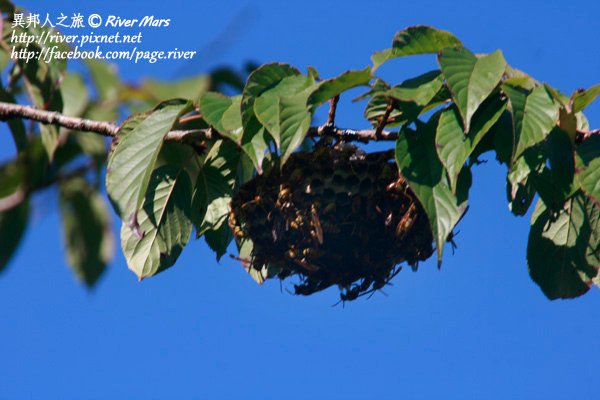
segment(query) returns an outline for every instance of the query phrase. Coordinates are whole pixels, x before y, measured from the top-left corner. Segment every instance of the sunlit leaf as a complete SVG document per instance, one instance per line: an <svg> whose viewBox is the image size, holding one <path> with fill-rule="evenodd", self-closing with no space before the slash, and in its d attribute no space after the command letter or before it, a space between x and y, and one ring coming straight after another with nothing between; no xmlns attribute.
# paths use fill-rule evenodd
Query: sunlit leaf
<svg viewBox="0 0 600 400"><path fill-rule="evenodd" d="M480 108L473 118L473 122L469 131L465 134L460 116L455 106L449 107L442 112L437 129L436 140L436 149L440 159L448 171L452 191L455 192L458 176L463 166L474 149L490 129L498 120L506 108L506 102L497 97L494 97L485 102Z"/></svg>
<svg viewBox="0 0 600 400"><path fill-rule="evenodd" d="M312 93L307 102L311 105L319 105L336 96L350 89L358 86L367 85L371 79L371 67L367 67L361 70L353 70L347 71L337 77L323 81L316 90Z"/></svg>
<svg viewBox="0 0 600 400"><path fill-rule="evenodd" d="M454 100L459 110L463 120L465 132L469 131L472 117L479 107L494 90L500 82L506 68L506 62L500 49L490 54L478 57L463 47L447 48L440 53L438 60Z"/></svg>
<svg viewBox="0 0 600 400"><path fill-rule="evenodd" d="M435 70L426 73L414 78L406 80L400 84L391 88L388 92L389 96L400 101L407 102L412 102L421 106L425 106L430 103L442 87L444 79L439 70Z"/></svg>
<svg viewBox="0 0 600 400"><path fill-rule="evenodd" d="M587 90L579 91L573 94L572 99L572 111L575 113L581 111L590 105L600 94L600 83L591 87Z"/></svg>
<svg viewBox="0 0 600 400"><path fill-rule="evenodd" d="M218 132L236 142L241 139L242 131L241 111L240 107L241 103L241 96L228 97L219 93L211 92L207 92L202 95L199 101L200 111L204 119L218 131Z"/></svg>
<svg viewBox="0 0 600 400"><path fill-rule="evenodd" d="M594 199L600 205L600 135L593 135L581 143L577 148L575 155L577 177L582 189L586 194Z"/></svg>
<svg viewBox="0 0 600 400"><path fill-rule="evenodd" d="M258 172L262 173L262 163L266 149L268 148L268 139L265 129L255 116L254 105L257 98L264 92L274 87L283 79L291 76L300 75L300 71L290 65L282 63L273 63L263 65L251 73L243 90L241 104L243 129L242 142L242 148L249 156Z"/></svg>
<svg viewBox="0 0 600 400"><path fill-rule="evenodd" d="M312 78L304 75L283 78L280 83L269 90L262 93L255 101L254 110L258 119L270 133L281 152L281 166L303 141L309 128L312 117L312 111L307 104L307 99L316 87Z"/></svg>
<svg viewBox="0 0 600 400"><path fill-rule="evenodd" d="M392 48L374 53L371 58L373 65L373 69L375 69L388 60L398 57L419 54L427 54L436 53L447 47L461 46L461 42L453 35L446 31L427 26L418 25L407 28L397 33L393 39Z"/></svg>
<svg viewBox="0 0 600 400"><path fill-rule="evenodd" d="M160 104L156 109L141 122L137 120L135 128L121 139L109 159L107 172L106 185L109 196L117 212L124 220L129 221L133 218L142 204L154 166L165 136L170 130L179 117L190 109L191 105L188 101L173 101Z"/></svg>
<svg viewBox="0 0 600 400"><path fill-rule="evenodd" d="M507 81L503 83L503 90L507 95L509 99L509 109L513 116L515 147L513 154L513 161L517 158L528 148L544 140L545 138L555 125L558 118L558 108L548 93L544 86L537 87L530 92L512 84Z"/></svg>

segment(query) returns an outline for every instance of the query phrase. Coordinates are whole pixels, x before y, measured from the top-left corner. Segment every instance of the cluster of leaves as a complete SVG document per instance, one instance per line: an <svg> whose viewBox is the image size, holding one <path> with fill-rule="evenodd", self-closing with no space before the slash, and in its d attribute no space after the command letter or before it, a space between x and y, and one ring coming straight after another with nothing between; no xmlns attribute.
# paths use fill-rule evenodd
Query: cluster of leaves
<svg viewBox="0 0 600 400"><path fill-rule="evenodd" d="M507 170L507 196L511 212L524 216L537 194L539 198L533 214L527 254L530 274L549 298L575 297L586 292L593 282L600 283L600 135L591 134L583 111L600 93L600 85L568 95L509 66L499 50L489 54L473 54L451 33L424 26L414 26L397 33L391 48L372 55L372 66L344 73L323 81L312 67L304 74L289 64L273 63L257 67L243 84L236 80L240 95L228 96L216 91L214 81L221 73L172 84L146 83L134 89L106 79L115 76L108 66L95 62L87 65L98 92L95 99L82 98L82 79L58 65L47 67L48 94L43 79L29 80L28 69L40 74L46 66L13 64L11 84L2 89L5 97L18 95L16 82L23 82L37 107L101 119L97 113L116 112L116 106L124 102L134 109L144 102L161 102L149 112L135 113L122 123L107 159L106 188L113 207L122 220L121 245L128 264L141 280L173 266L192 234L204 238L220 259L233 239L227 220L231 199L240 185L269 168L280 168L315 130L310 128L316 108L360 85L369 88L358 100L368 99L364 115L379 133L385 126L398 128L395 150L397 166L427 213L441 263L444 246L467 209L472 167L478 164L480 155L491 150ZM85 275L103 269L109 252L106 210L98 193L97 179L104 161L100 154L91 153L80 141L90 133L45 132L56 127L43 127L40 135L26 135L21 122L13 120L10 125L20 154L14 162L27 158L27 169L11 162L0 169L1 189L10 177L19 186L37 187L31 177L43 172L42 183L59 181L69 261ZM377 68L390 59L421 54L434 54L440 67L392 86L375 75ZM64 170L83 154L94 159L96 184L90 184L88 175L66 179ZM23 226L27 213L26 199L22 205L0 215L0 235L6 234L8 224ZM251 243L237 243L241 259L251 256ZM181 141L166 140L173 131L190 133ZM43 165L29 162L34 151L44 156ZM262 274L250 271L259 283L269 277L267 268ZM10 176L11 169L27 178ZM69 83L79 88L69 92ZM82 220L95 222L83 227Z"/></svg>
<svg viewBox="0 0 600 400"><path fill-rule="evenodd" d="M141 278L153 275L172 265L195 227L197 237L203 235L220 258L233 238L226 222L231 197L240 185L265 168L280 168L308 136L315 109L355 86L369 86L369 90L360 99L369 98L364 116L377 128L387 125L400 127L395 149L398 167L427 212L436 243L439 263L446 242L467 208L471 177L470 170L483 152L494 151L497 159L508 167L507 192L510 209L517 215L525 214L537 193L539 198L533 217L528 249L528 259L531 275L549 298L578 296L588 290L600 267L599 184L598 135L585 136L590 127L581 111L600 94L600 86L577 92L569 97L508 65L500 51L482 55L471 54L451 33L419 25L398 32L390 49L373 54L373 67L347 72L330 80L320 80L316 71L310 68L305 75L291 65L276 63L263 65L251 73L240 95L228 96L214 92L203 93L197 103L182 100L161 103L153 112L124 123L118 144L110 155L107 188L116 210L124 221L121 238L128 264ZM196 118L197 127L209 127L217 136L206 144L208 153L195 154L185 145L169 145L175 159L186 161L166 164L159 159L166 149L163 139L171 129L181 129L181 117L191 112ZM391 86L373 75L382 62L393 58L426 53L436 54L440 68ZM249 247L239 245L242 258L250 255ZM266 271L255 279L261 281L268 277Z"/></svg>
<svg viewBox="0 0 600 400"><path fill-rule="evenodd" d="M0 164L0 272L6 267L24 236L32 214L31 200L37 193L57 187L59 208L62 216L62 233L67 261L78 278L89 287L94 285L114 256L113 224L108 201L103 193L103 182L110 142L103 136L52 125L26 124L23 119L14 118L6 121L14 142L17 153L14 159ZM12 32L39 35L46 29L32 24L28 27L12 26L15 12L25 12L6 1L0 1L0 8L4 16L2 38L0 42L0 69L3 81L0 85L0 101L7 103L28 103L41 110L54 111L70 117L77 117L100 121L115 121L126 115L150 108L159 102L182 95L197 100L201 94L210 90L241 91L246 73L227 68L220 68L209 73L172 81L148 79L134 85L121 81L114 66L97 60L88 60L68 69L65 60L53 60L49 63L34 59L28 61L11 59L13 44L16 51L28 45L9 43ZM42 51L38 44L30 43L27 50ZM50 28L52 34L60 34Z"/></svg>

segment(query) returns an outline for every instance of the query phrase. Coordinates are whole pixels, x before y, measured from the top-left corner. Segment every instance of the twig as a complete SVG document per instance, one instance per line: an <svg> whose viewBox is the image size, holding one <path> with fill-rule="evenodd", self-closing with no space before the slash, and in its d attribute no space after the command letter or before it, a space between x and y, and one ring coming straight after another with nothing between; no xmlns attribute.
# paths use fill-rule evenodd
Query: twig
<svg viewBox="0 0 600 400"><path fill-rule="evenodd" d="M383 116L382 117L378 124L375 132L375 136L376 138L380 138L384 128L387 123L393 109L393 99L390 99L387 106Z"/></svg>
<svg viewBox="0 0 600 400"><path fill-rule="evenodd" d="M596 129L592 130L586 130L588 131L578 130L577 132L577 136L576 143L580 144L582 142L590 137L594 135L599 135L600 133L600 129Z"/></svg>
<svg viewBox="0 0 600 400"><path fill-rule="evenodd" d="M337 95L330 100L330 106L328 114L327 125L330 126L334 126L337 106L339 99L339 95Z"/></svg>
<svg viewBox="0 0 600 400"><path fill-rule="evenodd" d="M0 213L11 209L22 203L25 198L27 194L26 190L21 187L16 190L15 192L8 196L0 198Z"/></svg>

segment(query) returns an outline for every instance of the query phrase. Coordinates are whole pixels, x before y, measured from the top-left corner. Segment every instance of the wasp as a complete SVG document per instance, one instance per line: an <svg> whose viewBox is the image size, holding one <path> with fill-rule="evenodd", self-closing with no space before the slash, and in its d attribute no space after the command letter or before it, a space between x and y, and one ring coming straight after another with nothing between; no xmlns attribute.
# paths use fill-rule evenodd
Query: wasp
<svg viewBox="0 0 600 400"><path fill-rule="evenodd" d="M415 220L415 214L416 208L414 203L412 203L406 212L402 217L396 227L395 232L397 236L402 237L413 224Z"/></svg>
<svg viewBox="0 0 600 400"><path fill-rule="evenodd" d="M319 244L323 244L323 232L320 219L319 219L317 211L315 205L311 205L311 219L315 234L319 243Z"/></svg>
<svg viewBox="0 0 600 400"><path fill-rule="evenodd" d="M251 205L256 204L260 204L262 200L263 199L259 196L261 195L256 195L253 199L241 205L241 209L245 209Z"/></svg>
<svg viewBox="0 0 600 400"><path fill-rule="evenodd" d="M307 261L306 258L302 258L301 260L295 259L294 258L294 262L303 268L312 273L313 272L315 272L319 270L319 267Z"/></svg>

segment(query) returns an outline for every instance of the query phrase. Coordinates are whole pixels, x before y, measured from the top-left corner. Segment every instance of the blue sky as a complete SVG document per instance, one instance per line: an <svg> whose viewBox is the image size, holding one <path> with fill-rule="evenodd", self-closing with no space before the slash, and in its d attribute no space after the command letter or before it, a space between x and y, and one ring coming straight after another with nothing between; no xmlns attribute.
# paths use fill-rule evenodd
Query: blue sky
<svg viewBox="0 0 600 400"><path fill-rule="evenodd" d="M598 306L600 294L597 289L574 301L548 301L528 276L525 256L529 217L513 218L505 204L504 169L492 161L476 169L468 214L459 227L457 253L447 252L441 272L432 260L421 265L419 272L402 271L383 295L332 308L338 295L334 289L308 298L291 296L275 282L258 287L236 262L225 257L219 265L201 240L188 245L174 269L139 284L120 254L92 293L76 283L64 260L55 193L49 192L38 199L35 219L16 258L0 280L0 399L136 399L141 398L252 399L448 399L593 398L600 359ZM413 2L385 1L357 2L195 1L106 1L96 6L84 1L22 1L31 10L54 13L113 14L131 18L147 14L172 19L172 26L161 31L143 31L147 48L168 49L176 47L200 51L196 60L155 64L118 63L121 75L132 82L146 76L170 79L184 72L198 72L223 63L239 66L246 60L288 62L303 69L312 64L325 78L368 65L371 52L388 47L395 32L409 25L427 24L452 31L474 52L489 52L501 47L509 63L567 92L600 82L600 52L597 41L599 4L594 1ZM414 60L396 60L381 68L382 77L396 83L436 65L432 57L420 57ZM338 112L338 124L350 127L366 127L361 108L343 99ZM204 54L208 46L238 14L245 16L224 48ZM5 160L13 151L5 127L0 128L0 159ZM599 102L587 114L594 128L600 124Z"/></svg>

